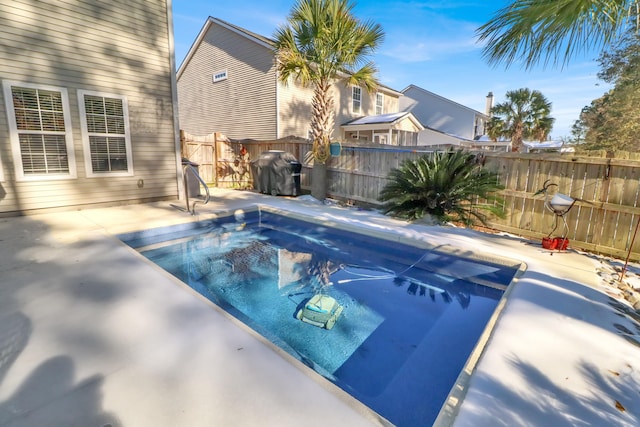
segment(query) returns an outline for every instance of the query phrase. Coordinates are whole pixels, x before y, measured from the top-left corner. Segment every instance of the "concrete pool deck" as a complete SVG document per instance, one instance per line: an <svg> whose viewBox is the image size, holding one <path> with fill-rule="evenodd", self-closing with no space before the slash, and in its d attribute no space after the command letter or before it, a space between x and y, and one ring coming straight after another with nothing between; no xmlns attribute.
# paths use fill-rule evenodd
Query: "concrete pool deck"
<svg viewBox="0 0 640 427"><path fill-rule="evenodd" d="M436 245L447 244L464 253L484 253L523 261L527 267L511 289L485 347L477 349L477 362L460 375L463 388L457 386L438 422L442 425L470 426L640 426L640 316L615 298L617 291L604 282L612 270L601 258L572 251L557 253L542 250L537 242L447 227L428 227L396 221L373 212L314 204L302 200L268 197L246 192L214 190L212 203L199 207L195 218L172 207L169 202L74 211L0 219L0 426L328 426L359 426L386 425L383 420L230 317L116 239L116 234L202 219L259 203L315 216L318 220L366 227L375 232L392 231L401 238L416 239Z"/></svg>

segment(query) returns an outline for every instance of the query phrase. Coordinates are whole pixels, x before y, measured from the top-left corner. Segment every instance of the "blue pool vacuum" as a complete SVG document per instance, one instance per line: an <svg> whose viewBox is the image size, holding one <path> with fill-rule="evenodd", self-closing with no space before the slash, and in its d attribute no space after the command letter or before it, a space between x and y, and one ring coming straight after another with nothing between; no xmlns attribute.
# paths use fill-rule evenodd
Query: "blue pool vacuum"
<svg viewBox="0 0 640 427"><path fill-rule="evenodd" d="M333 298L329 296L320 294L316 294L296 313L296 318L306 323L329 330L333 328L336 322L343 311L343 307Z"/></svg>

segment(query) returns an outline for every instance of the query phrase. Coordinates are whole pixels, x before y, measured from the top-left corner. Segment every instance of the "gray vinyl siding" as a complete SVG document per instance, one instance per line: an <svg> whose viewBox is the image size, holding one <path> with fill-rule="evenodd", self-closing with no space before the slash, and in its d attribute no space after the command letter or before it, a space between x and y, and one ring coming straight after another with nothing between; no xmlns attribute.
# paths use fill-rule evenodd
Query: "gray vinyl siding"
<svg viewBox="0 0 640 427"><path fill-rule="evenodd" d="M424 126L454 135L469 139L475 138L475 120L478 113L469 108L437 95L415 87L410 87L403 92L405 94L400 99L400 109L403 111L411 111L420 122Z"/></svg>
<svg viewBox="0 0 640 427"><path fill-rule="evenodd" d="M271 49L216 23L212 22L201 41L186 63L182 65L181 73L178 78L178 92L181 129L193 135L207 135L219 131L230 138L268 140L277 138L276 88L277 84L273 53ZM213 74L227 69L227 79L213 83Z"/></svg>
<svg viewBox="0 0 640 427"><path fill-rule="evenodd" d="M5 100L0 92L0 157L5 178L0 184L0 215L28 213L33 210L135 202L176 198L178 194L171 75L167 7L167 0L89 1L51 0L13 0L0 3L0 81L8 80L28 84L65 88L68 93L77 178L56 180L16 181L15 176ZM87 178L77 95L78 90L120 95L127 98L132 151L133 176Z"/></svg>
<svg viewBox="0 0 640 427"><path fill-rule="evenodd" d="M430 129L426 129L418 133L418 146L438 146L442 147L461 146L461 139L453 136L435 131Z"/></svg>

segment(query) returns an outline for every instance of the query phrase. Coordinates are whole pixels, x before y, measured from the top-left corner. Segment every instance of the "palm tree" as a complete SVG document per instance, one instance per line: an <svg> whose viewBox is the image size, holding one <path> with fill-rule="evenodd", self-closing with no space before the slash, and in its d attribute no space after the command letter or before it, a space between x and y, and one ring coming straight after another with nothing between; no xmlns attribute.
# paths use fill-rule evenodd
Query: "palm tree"
<svg viewBox="0 0 640 427"><path fill-rule="evenodd" d="M504 133L504 122L500 118L493 116L487 124L486 132L490 139L494 142L501 138Z"/></svg>
<svg viewBox="0 0 640 427"><path fill-rule="evenodd" d="M512 151L520 151L522 147L522 143L525 138L538 137L546 137L550 132L553 124L555 120L549 116L551 109L551 104L540 91L534 90L532 91L527 88L523 88L507 92L505 102L497 104L491 110L493 117L502 122L500 127L502 136L510 138L512 143Z"/></svg>
<svg viewBox="0 0 640 427"><path fill-rule="evenodd" d="M361 22L352 13L354 4L347 0L300 0L292 9L285 25L281 26L275 34L276 65L280 80L286 84L291 77L304 86L313 88L311 127L313 141L314 175L312 181L312 195L319 200L326 198L326 163L330 155L329 149L334 123L334 101L331 90L335 82L342 81L347 85L363 86L370 92L376 89L378 84L376 76L377 70L374 64L366 59L372 54L382 41L384 36L381 26L370 21Z"/></svg>
<svg viewBox="0 0 640 427"><path fill-rule="evenodd" d="M405 161L399 169L393 169L388 176L388 182L379 194L379 200L385 202L384 212L407 220L416 220L428 214L443 222L451 220L462 222L467 225L471 225L477 220L486 225L487 217L483 212L488 212L500 217L504 216L504 202L498 191L504 188L499 182L497 174L482 167L478 163L475 154L460 150L447 152L438 152L412 160ZM478 203L479 198L485 200L483 204Z"/></svg>
<svg viewBox="0 0 640 427"><path fill-rule="evenodd" d="M548 117L538 117L534 120L531 137L535 140L541 142L546 141L548 138L552 129L555 119L547 116Z"/></svg>
<svg viewBox="0 0 640 427"><path fill-rule="evenodd" d="M477 30L479 42L486 43L483 49L484 56L492 64L504 63L508 66L520 62L526 69L542 62L546 66L551 60L555 66L560 62L565 65L575 54L596 48L602 50L610 46L623 35L630 26L639 24L636 18L639 14L640 4L639 0L546 0L542 1L517 0L496 12L492 19Z"/></svg>

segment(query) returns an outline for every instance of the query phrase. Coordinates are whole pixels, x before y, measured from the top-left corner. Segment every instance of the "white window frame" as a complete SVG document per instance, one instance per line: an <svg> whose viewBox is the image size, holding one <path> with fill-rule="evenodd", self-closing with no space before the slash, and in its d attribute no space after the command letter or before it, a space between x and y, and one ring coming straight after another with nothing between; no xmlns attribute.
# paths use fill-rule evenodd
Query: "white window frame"
<svg viewBox="0 0 640 427"><path fill-rule="evenodd" d="M214 83L222 81L227 80L228 76L228 74L227 69L226 69L215 72L212 77L213 84Z"/></svg>
<svg viewBox="0 0 640 427"><path fill-rule="evenodd" d="M376 115L380 115L384 114L384 94L380 92L376 92L376 98L375 113Z"/></svg>
<svg viewBox="0 0 640 427"><path fill-rule="evenodd" d="M82 137L86 174L87 178L101 177L130 176L134 176L132 149L127 98L123 95L83 90L77 90ZM88 129L87 116L84 97L85 95L106 98L120 99L122 103L124 123L124 134L112 134L90 133ZM125 139L125 150L127 161L127 170L117 171L93 171L93 166L91 154L90 136L94 135L99 136L107 136L122 135Z"/></svg>
<svg viewBox="0 0 640 427"><path fill-rule="evenodd" d="M352 86L352 113L357 114L361 114L362 108L362 89L358 86ZM356 109L356 105L357 103L357 107Z"/></svg>
<svg viewBox="0 0 640 427"><path fill-rule="evenodd" d="M70 109L68 93L66 88L57 87L27 83L16 81L5 80L2 82L3 88L3 92L8 119L10 140L15 169L16 181L40 181L73 179L77 178L75 156L72 133L72 125L70 115ZM62 102L64 127L64 132L46 131L32 131L18 130L15 108L13 101L12 87L20 87L28 89L42 90L60 93ZM21 134L53 134L64 135L68 167L69 169L68 173L36 174L25 174L23 165L19 138Z"/></svg>

